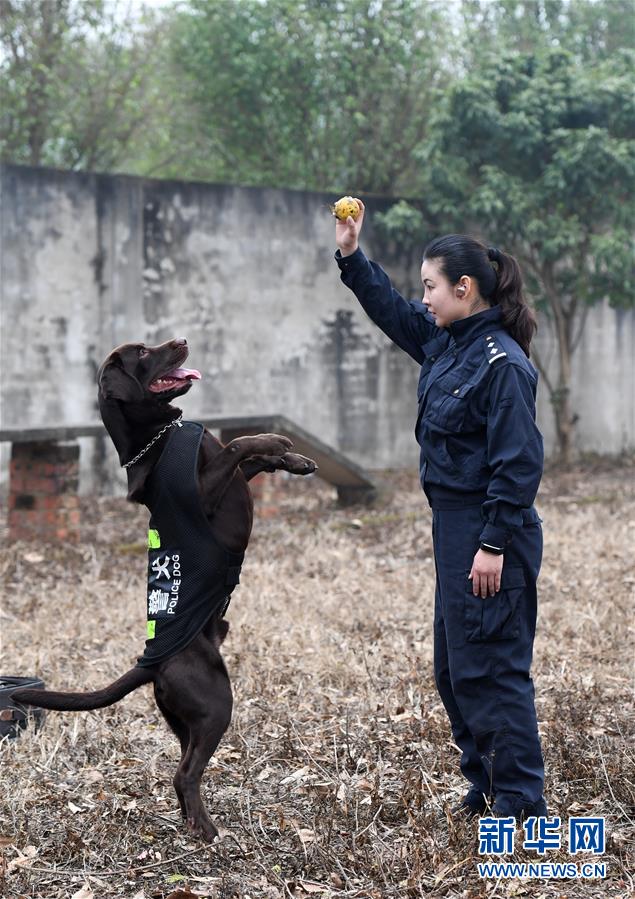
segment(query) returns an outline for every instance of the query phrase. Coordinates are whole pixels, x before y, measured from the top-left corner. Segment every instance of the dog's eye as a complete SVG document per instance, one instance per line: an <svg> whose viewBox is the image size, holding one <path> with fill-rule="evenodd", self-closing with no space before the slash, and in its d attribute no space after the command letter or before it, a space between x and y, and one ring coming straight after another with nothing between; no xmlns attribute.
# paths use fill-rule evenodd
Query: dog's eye
<svg viewBox="0 0 635 899"><path fill-rule="evenodd" d="M149 355L149 351L144 347L139 347L138 350L138 354L140 358L143 358Z"/></svg>

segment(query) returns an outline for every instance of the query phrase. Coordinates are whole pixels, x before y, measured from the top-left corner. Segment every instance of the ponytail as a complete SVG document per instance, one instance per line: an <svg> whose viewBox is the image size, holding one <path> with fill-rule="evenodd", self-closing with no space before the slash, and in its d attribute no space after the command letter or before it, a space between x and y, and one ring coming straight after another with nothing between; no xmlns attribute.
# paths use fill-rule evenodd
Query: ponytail
<svg viewBox="0 0 635 899"><path fill-rule="evenodd" d="M500 306L502 314L502 325L521 347L528 357L531 342L537 329L536 317L532 309L528 305L523 294L522 276L516 259L494 247L488 247L487 252L488 259L496 266L496 283L493 292L489 298L493 304Z"/></svg>
<svg viewBox="0 0 635 899"><path fill-rule="evenodd" d="M537 328L535 314L524 298L521 272L516 259L494 247L487 247L479 241L465 235L450 234L433 240L424 250L424 259L439 259L441 270L454 286L464 274L474 278L478 281L480 295L491 304L500 306L502 315L502 325L529 357L530 344Z"/></svg>

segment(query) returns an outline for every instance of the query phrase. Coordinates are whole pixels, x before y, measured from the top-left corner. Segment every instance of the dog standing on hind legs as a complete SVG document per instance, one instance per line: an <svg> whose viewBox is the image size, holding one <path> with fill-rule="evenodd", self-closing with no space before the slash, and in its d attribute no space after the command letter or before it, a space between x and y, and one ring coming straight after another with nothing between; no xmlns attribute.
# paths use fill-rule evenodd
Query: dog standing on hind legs
<svg viewBox="0 0 635 899"><path fill-rule="evenodd" d="M191 832L211 842L218 833L201 800L200 787L203 771L231 720L233 702L230 680L219 650L229 628L223 617L238 576L252 528L253 504L247 481L260 472L282 470L303 476L317 470L314 461L289 451L293 443L283 435L269 434L240 437L224 446L198 423L181 421L181 412L170 401L187 392L200 372L182 367L189 353L185 339L173 339L155 347L126 343L111 352L98 372L98 400L102 418L128 475L128 500L144 504L150 509L148 581L148 631L145 651L133 668L109 686L90 693L72 693L20 688L12 694L13 701L59 711L91 710L111 705L144 683L153 682L156 704L179 740L182 754L173 782L182 814Z"/></svg>

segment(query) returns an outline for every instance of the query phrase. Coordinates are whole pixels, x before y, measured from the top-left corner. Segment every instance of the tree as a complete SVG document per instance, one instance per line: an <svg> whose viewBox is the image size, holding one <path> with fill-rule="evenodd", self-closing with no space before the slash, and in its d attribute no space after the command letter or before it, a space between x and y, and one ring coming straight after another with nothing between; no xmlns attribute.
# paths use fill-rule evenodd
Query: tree
<svg viewBox="0 0 635 899"><path fill-rule="evenodd" d="M555 376L536 358L552 401L562 458L571 457L574 417L570 399L571 360L582 334L589 306L604 296L617 305L632 296L633 97L631 76L635 22L631 0L464 0L450 8L443 0L196 0L164 7L154 15L143 6L85 0L0 0L0 153L8 161L82 169L95 168L259 185L420 197L418 212L402 202L382 220L389 250L439 230L464 229L467 222L487 223L487 238L518 255L537 301L554 330L559 353Z"/></svg>
<svg viewBox="0 0 635 899"><path fill-rule="evenodd" d="M462 44L464 51L463 61L467 70L475 71L484 53L514 50L533 53L541 49L564 49L569 51L577 61L594 64L603 59L609 59L615 51L635 47L635 19L632 0L497 0L491 3L480 0L462 0L459 9L464 37Z"/></svg>
<svg viewBox="0 0 635 899"><path fill-rule="evenodd" d="M324 190L369 191L388 194L411 193L418 169L411 151L425 137L432 90L443 83L446 70L440 49L449 23L441 0L315 0L210 3L205 0L192 0L179 16L174 35L174 56L183 73L182 86L197 114L198 156L184 161L187 175L246 184Z"/></svg>
<svg viewBox="0 0 635 899"><path fill-rule="evenodd" d="M417 174L412 149L425 137L430 95L446 76L440 48L449 24L443 0L261 0L195 0L152 7L115 0L0 0L0 153L6 161L78 169L123 170L138 174L225 181L229 183L407 194Z"/></svg>
<svg viewBox="0 0 635 899"><path fill-rule="evenodd" d="M0 0L0 152L3 159L15 163L56 166L73 169L117 169L150 153L146 142L148 134L160 132L161 118L170 111L161 75L167 37L162 19L141 8L95 0Z"/></svg>
<svg viewBox="0 0 635 899"><path fill-rule="evenodd" d="M421 190L428 208L447 229L464 229L466 221L480 223L490 243L497 243L517 256L528 278L530 289L553 327L558 349L557 374L552 378L539 358L535 358L552 402L561 460L571 461L575 418L570 399L571 360L582 335L589 307L607 296L613 305L633 304L632 232L634 217L635 162L633 128L632 51L619 50L595 65L584 64L565 49L550 49L535 53L505 52L484 62L478 71L461 80L439 98L429 130L430 139L417 150L425 175Z"/></svg>

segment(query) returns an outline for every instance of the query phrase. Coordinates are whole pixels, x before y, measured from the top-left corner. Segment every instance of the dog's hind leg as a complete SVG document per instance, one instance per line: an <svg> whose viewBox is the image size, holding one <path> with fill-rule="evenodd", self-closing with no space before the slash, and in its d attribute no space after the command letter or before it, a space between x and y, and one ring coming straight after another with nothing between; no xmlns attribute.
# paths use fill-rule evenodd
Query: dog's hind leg
<svg viewBox="0 0 635 899"><path fill-rule="evenodd" d="M232 694L229 679L224 672L216 669L209 674L207 709L197 720L190 722L190 739L187 751L178 769L176 778L183 795L187 813L187 825L193 832L207 840L211 840L217 835L217 831L206 810L200 794L201 780L206 766L217 747L231 720Z"/></svg>
<svg viewBox="0 0 635 899"><path fill-rule="evenodd" d="M169 710L162 701L159 690L155 684L155 699L158 707L172 731L174 732L179 741L181 749L181 763L183 760L188 748L190 738L189 733L189 729L185 723L176 715ZM187 821L187 813L183 795L181 791L176 776L173 781L183 819Z"/></svg>
<svg viewBox="0 0 635 899"><path fill-rule="evenodd" d="M204 769L230 723L233 702L230 681L220 654L214 643L201 634L190 648L172 659L161 671L159 692L163 705L172 717L176 717L188 729L189 741L174 778L174 784L189 830L208 841L212 841L218 833L201 800L200 787Z"/></svg>
<svg viewBox="0 0 635 899"><path fill-rule="evenodd" d="M212 841L218 832L207 811L201 797L201 781L204 771L222 736L226 729L226 716L212 714L199 721L193 731L188 749L178 768L174 781L177 792L181 794L186 811L185 816L188 827L193 833L208 841Z"/></svg>

